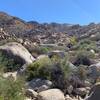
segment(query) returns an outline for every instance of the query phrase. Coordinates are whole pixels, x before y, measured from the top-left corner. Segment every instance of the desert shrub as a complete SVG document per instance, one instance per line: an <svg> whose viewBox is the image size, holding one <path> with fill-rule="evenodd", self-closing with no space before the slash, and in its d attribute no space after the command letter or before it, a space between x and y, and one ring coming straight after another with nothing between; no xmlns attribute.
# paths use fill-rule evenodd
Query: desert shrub
<svg viewBox="0 0 100 100"><path fill-rule="evenodd" d="M8 71L13 71L19 69L19 68L21 65L22 64L15 63L14 59L12 59L10 58L1 51L0 52L0 69L4 70L5 72Z"/></svg>
<svg viewBox="0 0 100 100"><path fill-rule="evenodd" d="M23 87L24 87L22 80L18 79L20 80L13 81L13 79L11 78L4 78L0 76L0 100L24 100L24 91Z"/></svg>
<svg viewBox="0 0 100 100"><path fill-rule="evenodd" d="M50 56L52 63L56 63L60 62L61 59L59 55L55 54L56 55L52 55L51 58Z"/></svg>
<svg viewBox="0 0 100 100"><path fill-rule="evenodd" d="M85 40L81 40L74 48L77 50L83 50L90 51L92 48L95 52L99 52L99 49L98 49L95 41L92 41L88 39L83 39Z"/></svg>
<svg viewBox="0 0 100 100"><path fill-rule="evenodd" d="M50 74L49 70L52 64L50 59L47 57L43 57L45 58L42 58L34 62L28 66L27 70L28 76L28 80L31 80L32 78L37 77L42 78L40 77L50 79Z"/></svg>
<svg viewBox="0 0 100 100"><path fill-rule="evenodd" d="M89 59L94 57L94 56L90 51L86 51L82 50L84 51L78 51L76 55L75 62L74 60L74 65L77 65L78 66L82 64L83 65L89 65L87 66L91 65L91 60Z"/></svg>
<svg viewBox="0 0 100 100"><path fill-rule="evenodd" d="M66 81L68 77L69 76L71 71L70 69L70 65L71 64L67 63L66 59L63 59L62 61L62 59L55 62L50 59L46 58L41 58L43 59L40 59L36 61L35 62L28 66L27 70L28 80L32 80L34 78L43 78L51 80L53 83L53 87L59 88L59 89L63 90L65 89L67 85L67 81Z"/></svg>
<svg viewBox="0 0 100 100"><path fill-rule="evenodd" d="M73 45L77 44L77 38L75 36L71 36L73 37L70 37L70 43Z"/></svg>
<svg viewBox="0 0 100 100"><path fill-rule="evenodd" d="M45 54L49 52L50 50L50 48L49 47L37 46L31 49L33 50L29 51L32 53L35 53L39 55L41 54Z"/></svg>
<svg viewBox="0 0 100 100"><path fill-rule="evenodd" d="M68 63L66 58L64 58L64 59L59 61L59 62L55 64L51 71L51 78L53 83L53 87L55 88L59 88L60 89L65 93L66 93L66 89L69 85L68 77L70 76L72 72L70 64Z"/></svg>
<svg viewBox="0 0 100 100"><path fill-rule="evenodd" d="M34 62L28 66L27 71L29 79L29 80L35 77L40 77L48 79L49 79L53 80L51 79L51 75L53 71L53 70L57 70L57 68L61 70L64 75L67 75L70 70L69 71L70 68L66 60L65 59L61 60L59 57L58 59L56 58L51 59L47 57L43 57L45 58L42 58Z"/></svg>
<svg viewBox="0 0 100 100"><path fill-rule="evenodd" d="M44 53L48 53L49 49L48 47L41 47L40 50Z"/></svg>
<svg viewBox="0 0 100 100"><path fill-rule="evenodd" d="M87 77L87 69L84 65L80 65L78 68L78 69L77 73L80 79L84 81Z"/></svg>

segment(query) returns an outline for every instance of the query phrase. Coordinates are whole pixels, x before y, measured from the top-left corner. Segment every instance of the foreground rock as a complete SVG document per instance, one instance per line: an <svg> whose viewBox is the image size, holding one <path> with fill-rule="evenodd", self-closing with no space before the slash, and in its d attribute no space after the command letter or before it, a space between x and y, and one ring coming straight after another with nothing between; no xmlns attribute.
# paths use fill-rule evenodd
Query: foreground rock
<svg viewBox="0 0 100 100"><path fill-rule="evenodd" d="M12 77L15 81L17 78L17 72L6 72L8 73L4 73L1 75L5 78Z"/></svg>
<svg viewBox="0 0 100 100"><path fill-rule="evenodd" d="M100 100L100 82L99 82L95 84L91 90L89 96L84 100Z"/></svg>
<svg viewBox="0 0 100 100"><path fill-rule="evenodd" d="M65 100L85 100L83 99L79 96L73 97L68 96L70 95L66 95L65 98Z"/></svg>
<svg viewBox="0 0 100 100"><path fill-rule="evenodd" d="M40 92L48 89L52 86L52 82L51 81L37 78L32 80L26 84L28 88L30 88L38 92Z"/></svg>
<svg viewBox="0 0 100 100"><path fill-rule="evenodd" d="M73 100L73 98L72 98L68 95L66 95L65 100Z"/></svg>
<svg viewBox="0 0 100 100"><path fill-rule="evenodd" d="M39 93L38 98L38 100L65 100L64 95L59 89L50 89Z"/></svg>
<svg viewBox="0 0 100 100"><path fill-rule="evenodd" d="M100 62L95 64L94 64L89 67L89 71L88 75L92 82L95 82L96 80L100 75Z"/></svg>
<svg viewBox="0 0 100 100"><path fill-rule="evenodd" d="M25 47L24 48L21 44L14 42L10 42L12 43L8 43L2 46L0 46L0 50L4 51L8 56L14 58L17 63L25 64L26 62L28 64L33 62L35 60Z"/></svg>
<svg viewBox="0 0 100 100"><path fill-rule="evenodd" d="M77 88L74 90L77 95L82 96L86 96L87 92L88 94L89 92L87 88Z"/></svg>
<svg viewBox="0 0 100 100"><path fill-rule="evenodd" d="M25 94L28 98L35 99L37 98L38 93L31 89L27 89Z"/></svg>

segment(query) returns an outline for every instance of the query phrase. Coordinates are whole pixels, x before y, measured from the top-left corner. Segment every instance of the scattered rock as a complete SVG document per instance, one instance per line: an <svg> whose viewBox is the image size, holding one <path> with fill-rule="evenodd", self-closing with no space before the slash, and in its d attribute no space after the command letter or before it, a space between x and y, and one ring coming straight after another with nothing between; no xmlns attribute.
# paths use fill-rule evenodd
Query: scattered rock
<svg viewBox="0 0 100 100"><path fill-rule="evenodd" d="M31 98L27 98L26 96L25 100L32 100ZM33 100L35 100L33 99Z"/></svg>
<svg viewBox="0 0 100 100"><path fill-rule="evenodd" d="M70 95L71 94L73 90L73 86L71 84L67 89L67 91Z"/></svg>
<svg viewBox="0 0 100 100"><path fill-rule="evenodd" d="M77 95L81 96L85 96L88 92L86 88L77 88L74 90Z"/></svg>
<svg viewBox="0 0 100 100"><path fill-rule="evenodd" d="M27 86L32 89L38 92L40 92L48 89L51 88L52 84L52 82L51 81L37 78L35 79L34 79L27 83Z"/></svg>
<svg viewBox="0 0 100 100"><path fill-rule="evenodd" d="M5 78L11 77L14 78L15 81L17 78L17 72L6 72L8 73L3 73L2 77L3 76Z"/></svg>
<svg viewBox="0 0 100 100"><path fill-rule="evenodd" d="M95 54L95 51L92 49L89 51L94 54Z"/></svg>
<svg viewBox="0 0 100 100"><path fill-rule="evenodd" d="M55 50L56 51L49 52L48 55L51 59L54 55L55 55L61 58L64 58L65 56L65 55L64 51Z"/></svg>
<svg viewBox="0 0 100 100"><path fill-rule="evenodd" d="M94 64L90 66L89 67L88 75L91 80L91 81L95 82L95 81L100 75L100 62L96 64Z"/></svg>
<svg viewBox="0 0 100 100"><path fill-rule="evenodd" d="M72 74L69 78L68 76L68 79L70 83L73 87L73 88L77 88L85 86L84 85L84 84L77 76L73 75Z"/></svg>
<svg viewBox="0 0 100 100"><path fill-rule="evenodd" d="M38 59L47 58L49 56L45 55L41 55L36 58Z"/></svg>
<svg viewBox="0 0 100 100"><path fill-rule="evenodd" d="M79 96L73 97L68 96L70 95L66 95L65 100L85 100L83 99Z"/></svg>
<svg viewBox="0 0 100 100"><path fill-rule="evenodd" d="M58 89L51 89L44 91L40 92L38 96L38 100L65 100L64 94Z"/></svg>
<svg viewBox="0 0 100 100"><path fill-rule="evenodd" d="M66 95L65 100L73 100L73 98L72 98L68 95Z"/></svg>
<svg viewBox="0 0 100 100"><path fill-rule="evenodd" d="M25 95L30 98L32 99L37 98L38 93L31 89L27 89Z"/></svg>
<svg viewBox="0 0 100 100"><path fill-rule="evenodd" d="M91 87L92 85L89 81L86 80L84 81L85 87Z"/></svg>
<svg viewBox="0 0 100 100"><path fill-rule="evenodd" d="M23 44L23 39L19 38L17 38L17 42L21 44Z"/></svg>

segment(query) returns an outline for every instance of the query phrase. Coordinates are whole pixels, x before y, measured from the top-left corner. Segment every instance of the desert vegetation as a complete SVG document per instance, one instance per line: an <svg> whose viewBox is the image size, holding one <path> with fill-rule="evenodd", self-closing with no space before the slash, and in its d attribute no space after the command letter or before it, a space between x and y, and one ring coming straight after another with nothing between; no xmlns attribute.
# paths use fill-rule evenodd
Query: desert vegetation
<svg viewBox="0 0 100 100"><path fill-rule="evenodd" d="M76 25L61 24L53 23L49 24L45 23L46 24L40 24L36 22L26 22L20 19L1 12L0 19L0 100L53 100L49 98L52 97L56 100L91 100L93 99L87 99L92 97L93 96L97 99L92 100L97 100L98 92L100 92L98 89L100 85L100 58L100 40L99 42L100 25L98 24L92 24L84 26ZM96 96L91 94L91 90L93 94L96 94ZM9 20L10 17L10 22Z"/></svg>

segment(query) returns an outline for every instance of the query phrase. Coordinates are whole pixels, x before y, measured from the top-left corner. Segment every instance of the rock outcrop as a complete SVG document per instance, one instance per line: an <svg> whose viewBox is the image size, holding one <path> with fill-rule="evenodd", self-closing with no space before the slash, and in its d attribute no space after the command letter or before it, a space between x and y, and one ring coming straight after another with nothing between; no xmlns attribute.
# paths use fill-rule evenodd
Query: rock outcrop
<svg viewBox="0 0 100 100"><path fill-rule="evenodd" d="M8 43L2 46L0 46L0 50L7 54L8 56L14 58L16 62L18 62L22 64L28 64L32 63L35 59L33 57L28 51L27 49L20 44L15 42L10 42L12 43Z"/></svg>

